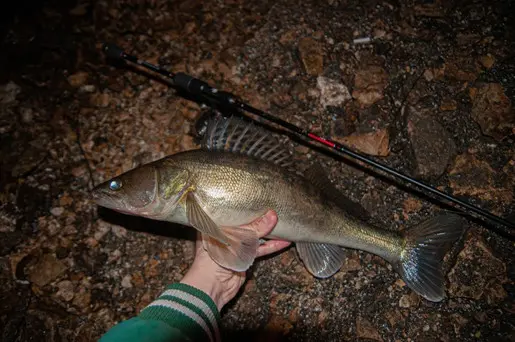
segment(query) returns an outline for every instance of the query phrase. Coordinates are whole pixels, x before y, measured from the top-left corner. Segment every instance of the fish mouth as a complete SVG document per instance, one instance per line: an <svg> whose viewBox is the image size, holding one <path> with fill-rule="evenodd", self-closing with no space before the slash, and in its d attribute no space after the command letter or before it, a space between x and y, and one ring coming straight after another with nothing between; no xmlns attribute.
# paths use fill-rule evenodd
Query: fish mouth
<svg viewBox="0 0 515 342"><path fill-rule="evenodd" d="M91 199L99 206L114 210L120 212L129 214L131 212L125 208L128 206L119 198L115 198L109 194L105 193L102 191L94 190L91 194Z"/></svg>

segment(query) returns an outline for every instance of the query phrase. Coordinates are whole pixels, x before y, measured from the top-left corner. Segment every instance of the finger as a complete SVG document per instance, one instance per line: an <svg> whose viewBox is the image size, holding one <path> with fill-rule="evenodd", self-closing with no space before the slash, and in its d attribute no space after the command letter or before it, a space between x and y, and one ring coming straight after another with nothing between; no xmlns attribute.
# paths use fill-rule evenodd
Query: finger
<svg viewBox="0 0 515 342"><path fill-rule="evenodd" d="M242 227L249 228L255 230L260 238L269 234L273 229L277 223L278 220L277 215L274 210L269 210L261 217Z"/></svg>
<svg viewBox="0 0 515 342"><path fill-rule="evenodd" d="M279 251L291 245L291 241L277 240L269 240L259 247L257 251L257 257L259 257L271 254Z"/></svg>

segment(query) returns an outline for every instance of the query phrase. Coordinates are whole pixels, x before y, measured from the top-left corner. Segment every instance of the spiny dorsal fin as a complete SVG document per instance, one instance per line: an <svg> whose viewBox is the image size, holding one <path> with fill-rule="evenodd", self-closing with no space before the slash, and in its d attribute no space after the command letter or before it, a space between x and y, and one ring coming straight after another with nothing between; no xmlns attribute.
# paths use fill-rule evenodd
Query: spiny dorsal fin
<svg viewBox="0 0 515 342"><path fill-rule="evenodd" d="M335 187L331 182L322 168L318 163L315 163L304 172L305 177L313 184L323 192L326 197L338 205L352 215L366 221L370 219L370 214L359 204L349 199L342 194Z"/></svg>
<svg viewBox="0 0 515 342"><path fill-rule="evenodd" d="M268 161L283 167L287 167L292 162L290 154L271 133L251 122L234 116L227 118L221 116L210 118L201 146L205 149L213 151L223 151L247 155Z"/></svg>

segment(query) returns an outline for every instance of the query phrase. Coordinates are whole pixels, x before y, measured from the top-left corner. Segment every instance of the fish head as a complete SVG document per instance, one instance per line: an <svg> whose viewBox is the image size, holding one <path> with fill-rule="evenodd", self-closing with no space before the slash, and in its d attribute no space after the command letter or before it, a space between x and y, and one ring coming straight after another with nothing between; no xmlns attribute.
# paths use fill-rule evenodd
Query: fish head
<svg viewBox="0 0 515 342"><path fill-rule="evenodd" d="M158 218L164 215L176 206L182 196L189 187L189 173L185 170L178 167L154 164L151 163L134 169L122 174L99 185L92 190L92 198L98 205L126 214L151 218Z"/></svg>

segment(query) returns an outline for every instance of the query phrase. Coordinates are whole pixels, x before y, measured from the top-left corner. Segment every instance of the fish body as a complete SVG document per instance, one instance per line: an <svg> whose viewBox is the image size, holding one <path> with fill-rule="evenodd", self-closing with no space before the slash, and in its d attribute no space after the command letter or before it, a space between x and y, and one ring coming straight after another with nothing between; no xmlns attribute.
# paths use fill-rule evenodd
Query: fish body
<svg viewBox="0 0 515 342"><path fill-rule="evenodd" d="M178 153L135 169L97 187L93 193L98 204L126 213L191 226L203 233L204 246L212 258L222 266L239 271L247 269L253 262L259 241L256 233L240 227L263 215L269 208L277 212L278 223L268 237L295 242L300 257L309 271L315 276L325 278L337 272L345 260L344 248L359 249L379 256L390 262L409 286L428 300L439 301L444 298L444 282L439 263L451 243L462 234L462 219L456 215L443 215L429 220L403 234L375 227L365 222L349 201L336 191L325 176L315 171L302 174L283 162L285 154L268 134L256 128L250 128L238 120L212 122L202 149Z"/></svg>
<svg viewBox="0 0 515 342"><path fill-rule="evenodd" d="M323 189L318 188L302 176L269 162L265 162L259 159L241 155L215 151L194 150L176 154L157 163L155 167L162 173L178 168L187 169L189 182L195 189L195 196L210 218L219 226L239 226L250 222L264 214L269 208L275 210L279 219L274 229L268 237L296 242L324 243L365 250L384 257L395 252L401 242L398 235L384 230L379 230L350 215L342 207L335 203L324 194ZM167 221L188 225L185 203L181 203L165 215Z"/></svg>

